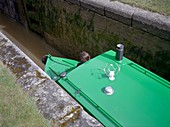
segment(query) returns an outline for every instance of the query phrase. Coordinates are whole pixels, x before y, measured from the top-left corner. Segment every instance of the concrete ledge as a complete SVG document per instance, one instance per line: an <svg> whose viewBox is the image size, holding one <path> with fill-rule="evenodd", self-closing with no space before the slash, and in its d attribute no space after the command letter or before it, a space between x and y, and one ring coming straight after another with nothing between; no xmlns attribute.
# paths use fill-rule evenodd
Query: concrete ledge
<svg viewBox="0 0 170 127"><path fill-rule="evenodd" d="M164 38L168 40L170 40L170 17L168 16L161 15L157 13L150 12L142 9L136 9L136 10L133 15L133 19L132 26L134 27L145 31L158 36Z"/></svg>
<svg viewBox="0 0 170 127"><path fill-rule="evenodd" d="M43 115L46 119L48 119L52 126L56 127L57 126L66 126L73 127L77 126L86 127L91 127L95 126L99 127L103 127L95 118L91 117L88 113L84 111L82 107L69 95L57 84L54 81L50 80L48 76L27 56L15 45L0 31L0 59L6 66L10 68L11 72L16 75L17 79L17 81L16 82L20 84L24 91L29 94L31 98L35 101L39 110Z"/></svg>
<svg viewBox="0 0 170 127"><path fill-rule="evenodd" d="M131 26L132 20L132 16L133 14L136 10L136 8L134 8L126 4L125 4L115 1L116 2L111 2L106 4L105 9L105 14L106 16L118 21Z"/></svg>
<svg viewBox="0 0 170 127"><path fill-rule="evenodd" d="M109 3L110 0L80 0L80 2L81 6L95 12L101 15L104 15L105 14L104 9L105 5L108 3Z"/></svg>

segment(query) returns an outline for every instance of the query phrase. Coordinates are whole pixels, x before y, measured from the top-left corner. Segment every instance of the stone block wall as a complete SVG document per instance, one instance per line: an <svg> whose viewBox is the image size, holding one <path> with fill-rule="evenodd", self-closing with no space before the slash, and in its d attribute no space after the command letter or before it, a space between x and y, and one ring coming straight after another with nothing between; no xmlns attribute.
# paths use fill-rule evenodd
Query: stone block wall
<svg viewBox="0 0 170 127"><path fill-rule="evenodd" d="M16 20L20 19L19 18L17 11L18 11L16 8L16 0L0 0L0 10L2 11L7 15Z"/></svg>
<svg viewBox="0 0 170 127"><path fill-rule="evenodd" d="M21 23L26 26L27 26L27 21L25 13L23 4L22 0L0 0L0 12L4 13L16 21Z"/></svg>
<svg viewBox="0 0 170 127"><path fill-rule="evenodd" d="M65 0L67 1L59 0L46 0L46 4L42 5L41 15L44 15L41 19L41 25L44 36L49 44L50 44L67 56L71 58L75 58L78 59L78 55L81 51L85 50L93 56L95 56L106 51L110 49L115 49L116 43L123 43L125 46L125 56L129 58L150 70L169 80L168 71L170 71L170 42L169 21L169 17L168 17L153 13L159 18L152 21L151 17L153 17L150 12L146 13L141 11L141 9L133 8L128 5L125 5L117 2L113 2L100 0ZM141 17L143 13L144 17ZM155 21L159 19L159 22Z"/></svg>

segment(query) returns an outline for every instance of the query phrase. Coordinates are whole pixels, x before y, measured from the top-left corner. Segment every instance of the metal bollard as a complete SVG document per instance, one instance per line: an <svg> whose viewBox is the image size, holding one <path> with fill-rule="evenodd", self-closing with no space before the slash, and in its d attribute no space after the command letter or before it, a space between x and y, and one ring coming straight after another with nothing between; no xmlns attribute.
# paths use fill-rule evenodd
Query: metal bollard
<svg viewBox="0 0 170 127"><path fill-rule="evenodd" d="M117 44L116 51L116 58L115 56L116 60L121 61L123 59L124 45L122 44Z"/></svg>

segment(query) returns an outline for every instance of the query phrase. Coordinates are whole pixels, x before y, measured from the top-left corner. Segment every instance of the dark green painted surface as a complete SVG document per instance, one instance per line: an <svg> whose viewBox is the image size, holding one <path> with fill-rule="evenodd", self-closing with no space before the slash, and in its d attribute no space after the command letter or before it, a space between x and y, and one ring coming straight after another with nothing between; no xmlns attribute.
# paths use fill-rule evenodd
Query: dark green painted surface
<svg viewBox="0 0 170 127"><path fill-rule="evenodd" d="M111 50L98 56L87 62L81 65L75 69L69 72L65 78L58 80L58 83L63 87L90 112L103 124L106 126L155 126L170 126L170 116L169 118L170 110L170 83L129 60L125 58L123 60L119 65L121 69L119 73L115 77L114 81L109 80L105 74L103 69L107 63L114 64L115 60L115 53ZM113 94L109 96L104 93L103 90L107 86L112 86L114 90ZM48 62L46 68L49 68Z"/></svg>

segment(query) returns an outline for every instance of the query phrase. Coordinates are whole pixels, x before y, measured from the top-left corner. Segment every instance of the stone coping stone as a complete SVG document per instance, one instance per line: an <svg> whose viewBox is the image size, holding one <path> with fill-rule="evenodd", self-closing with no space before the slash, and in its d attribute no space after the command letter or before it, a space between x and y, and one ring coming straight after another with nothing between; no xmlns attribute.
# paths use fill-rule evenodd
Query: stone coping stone
<svg viewBox="0 0 170 127"><path fill-rule="evenodd" d="M121 3L117 1L113 2L111 2L107 4L106 3L105 10L105 14L106 16L118 21L131 26L132 18L132 16L136 10L136 8L134 8L129 5Z"/></svg>
<svg viewBox="0 0 170 127"><path fill-rule="evenodd" d="M136 9L136 10L133 15L133 18L132 27L134 27L145 31L156 35L164 38L168 40L170 40L170 16L160 15L162 14L156 13L155 13L141 9Z"/></svg>
<svg viewBox="0 0 170 127"><path fill-rule="evenodd" d="M4 33L6 32L2 30L0 30L0 61L1 61L9 68L12 73L16 75L16 81L22 88L25 93L29 94L36 104L39 111L46 119L48 119L52 127L66 126L67 127L73 127L77 126L82 127L103 127L103 125L85 111L83 109L81 105L80 105L66 92L56 83L48 77L44 71L38 66L27 56L11 41L9 39Z"/></svg>
<svg viewBox="0 0 170 127"><path fill-rule="evenodd" d="M161 15L161 14L144 10L136 7L133 7L127 4L122 3L117 1L103 0L66 0L72 2L79 1L80 5L83 7L88 9L101 15L103 15L112 19L118 21L122 23L133 27L147 32L151 34L155 35L161 38L163 38L167 40L170 40L170 16Z"/></svg>
<svg viewBox="0 0 170 127"><path fill-rule="evenodd" d="M104 9L106 4L110 3L110 0L80 0L80 2L81 6L95 12L101 15L105 15L105 13Z"/></svg>

